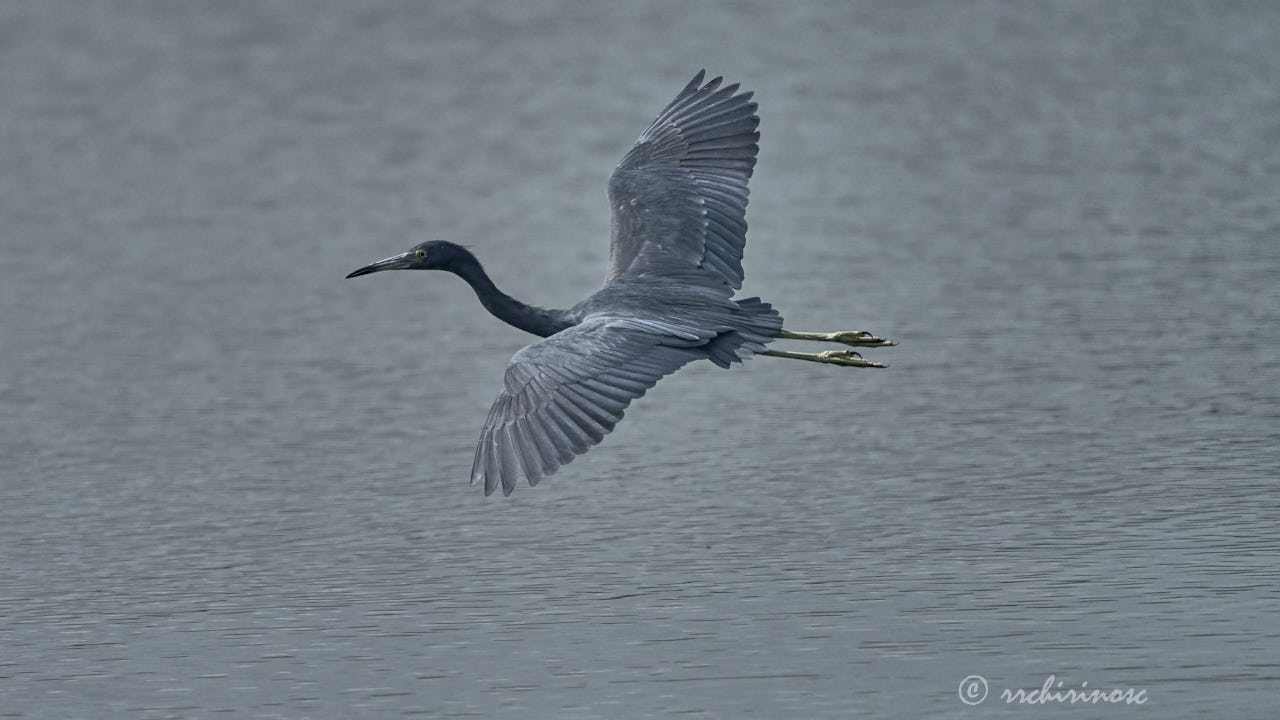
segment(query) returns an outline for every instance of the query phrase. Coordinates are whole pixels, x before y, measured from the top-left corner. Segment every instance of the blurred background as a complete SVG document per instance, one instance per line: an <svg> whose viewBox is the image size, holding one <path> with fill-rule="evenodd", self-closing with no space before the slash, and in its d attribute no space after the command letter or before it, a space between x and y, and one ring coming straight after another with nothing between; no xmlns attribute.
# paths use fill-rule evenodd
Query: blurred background
<svg viewBox="0 0 1280 720"><path fill-rule="evenodd" d="M1051 674L1068 688L1141 688L1160 717L1270 717L1279 673L1280 303L1280 5L1244 2L587 3L561 2L0 3L0 701L5 717L394 717L967 717L1008 707L1001 690L1039 688ZM700 363L661 382L602 445L534 488L488 498L467 484L474 443L511 354L532 339L486 315L463 282L442 273L396 273L343 281L346 272L430 238L469 244L504 291L539 306L567 307L600 286L609 249L605 179L638 134L702 67L756 92L763 136L750 207L745 292L774 302L792 330L872 330L902 343L866 354L893 367L878 372L762 358L728 372ZM958 697L962 678L982 674L991 692L977 712Z"/></svg>

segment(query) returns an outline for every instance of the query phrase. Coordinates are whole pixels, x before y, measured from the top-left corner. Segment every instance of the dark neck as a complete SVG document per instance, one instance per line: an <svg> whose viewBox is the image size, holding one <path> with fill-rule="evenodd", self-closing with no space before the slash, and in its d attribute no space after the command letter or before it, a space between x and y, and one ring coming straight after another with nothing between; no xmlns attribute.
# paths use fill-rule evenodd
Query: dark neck
<svg viewBox="0 0 1280 720"><path fill-rule="evenodd" d="M491 280L478 261L469 259L450 270L467 282L473 289L483 306L495 317L517 328L542 337L548 337L572 325L556 312L524 304L500 291Z"/></svg>

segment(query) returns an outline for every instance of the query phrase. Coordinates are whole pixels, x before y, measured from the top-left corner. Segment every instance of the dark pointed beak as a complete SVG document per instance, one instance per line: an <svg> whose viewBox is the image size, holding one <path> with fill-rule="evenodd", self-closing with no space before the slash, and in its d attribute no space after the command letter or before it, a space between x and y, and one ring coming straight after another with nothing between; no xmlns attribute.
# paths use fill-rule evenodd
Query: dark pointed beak
<svg viewBox="0 0 1280 720"><path fill-rule="evenodd" d="M401 254L386 258L356 270L347 275L346 278L352 278L377 272L386 270L407 269L411 266L410 253L406 252Z"/></svg>

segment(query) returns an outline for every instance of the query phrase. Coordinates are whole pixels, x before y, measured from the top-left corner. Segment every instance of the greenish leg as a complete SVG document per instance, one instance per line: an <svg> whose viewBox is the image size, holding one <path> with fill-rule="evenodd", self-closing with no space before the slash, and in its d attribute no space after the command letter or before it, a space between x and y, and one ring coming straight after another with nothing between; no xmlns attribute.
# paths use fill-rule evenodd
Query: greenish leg
<svg viewBox="0 0 1280 720"><path fill-rule="evenodd" d="M759 355L788 358L823 363L834 364L848 367L883 368L889 367L884 364L865 360L857 352L845 350L827 351L816 353L804 353L781 350L766 349L762 352L755 353Z"/></svg>
<svg viewBox="0 0 1280 720"><path fill-rule="evenodd" d="M811 332L796 332L783 330L776 336L780 339L789 339L832 342L858 347L878 347L893 346L897 343L887 338L882 338L865 331Z"/></svg>

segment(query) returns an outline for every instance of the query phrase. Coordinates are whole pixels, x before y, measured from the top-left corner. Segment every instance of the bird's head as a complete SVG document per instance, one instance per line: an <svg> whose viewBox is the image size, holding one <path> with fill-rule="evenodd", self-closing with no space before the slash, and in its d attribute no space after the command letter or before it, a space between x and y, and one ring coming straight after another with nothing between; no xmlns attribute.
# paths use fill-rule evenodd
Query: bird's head
<svg viewBox="0 0 1280 720"><path fill-rule="evenodd" d="M404 269L421 270L442 270L455 271L468 261L475 262L474 256L462 246L446 241L428 241L415 246L406 252L381 260L356 270L345 277L350 278L386 270L400 270Z"/></svg>

